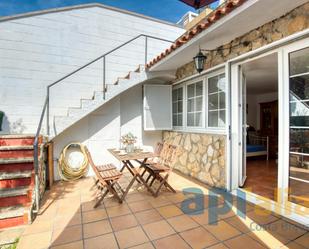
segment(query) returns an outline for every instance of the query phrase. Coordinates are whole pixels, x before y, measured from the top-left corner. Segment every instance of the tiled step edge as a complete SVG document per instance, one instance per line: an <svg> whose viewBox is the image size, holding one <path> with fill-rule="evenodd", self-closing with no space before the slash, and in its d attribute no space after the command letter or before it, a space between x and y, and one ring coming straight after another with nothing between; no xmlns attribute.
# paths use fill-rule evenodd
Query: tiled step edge
<svg viewBox="0 0 309 249"><path fill-rule="evenodd" d="M18 188L1 189L0 190L0 198L11 197L27 195L29 187L16 187Z"/></svg>
<svg viewBox="0 0 309 249"><path fill-rule="evenodd" d="M33 157L26 157L24 158L10 158L0 159L0 165L3 164L8 164L23 163L27 163L32 162L34 161Z"/></svg>
<svg viewBox="0 0 309 249"><path fill-rule="evenodd" d="M25 146L0 146L0 151L5 151L16 150L14 151L19 150L33 150L33 146L29 145Z"/></svg>
<svg viewBox="0 0 309 249"><path fill-rule="evenodd" d="M19 205L20 206L16 206L4 207L0 208L0 220L2 219L6 219L16 217L24 216L25 212L25 208L23 206Z"/></svg>
<svg viewBox="0 0 309 249"><path fill-rule="evenodd" d="M22 171L6 172L0 172L0 180L17 179L23 178L27 178L31 177L32 173L30 170L26 170L28 171Z"/></svg>

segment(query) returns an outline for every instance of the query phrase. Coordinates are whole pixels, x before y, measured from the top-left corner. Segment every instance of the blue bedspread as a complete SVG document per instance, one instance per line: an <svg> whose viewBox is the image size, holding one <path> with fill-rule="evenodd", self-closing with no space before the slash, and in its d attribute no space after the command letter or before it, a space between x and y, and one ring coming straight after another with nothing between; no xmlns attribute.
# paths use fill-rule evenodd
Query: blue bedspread
<svg viewBox="0 0 309 249"><path fill-rule="evenodd" d="M247 151L248 153L253 152L258 152L265 151L267 150L265 146L261 145L247 145Z"/></svg>

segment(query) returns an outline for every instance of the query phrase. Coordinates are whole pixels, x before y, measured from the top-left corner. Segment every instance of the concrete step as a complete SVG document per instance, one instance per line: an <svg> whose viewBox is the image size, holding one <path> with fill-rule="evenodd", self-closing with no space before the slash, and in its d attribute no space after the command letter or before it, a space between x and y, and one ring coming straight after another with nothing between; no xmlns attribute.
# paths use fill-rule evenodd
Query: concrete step
<svg viewBox="0 0 309 249"><path fill-rule="evenodd" d="M8 189L0 189L0 198L13 197L25 195L29 194L28 193L28 187L16 187L18 188Z"/></svg>
<svg viewBox="0 0 309 249"><path fill-rule="evenodd" d="M20 205L16 205L18 206L4 207L0 208L0 229L5 228L23 225L28 223L28 217L29 212L28 208L26 208Z"/></svg>
<svg viewBox="0 0 309 249"><path fill-rule="evenodd" d="M34 166L32 160L31 162L23 163L14 163L4 164L0 164L0 172L9 172L22 171L33 170Z"/></svg>
<svg viewBox="0 0 309 249"><path fill-rule="evenodd" d="M0 172L0 180L17 179L24 178L28 178L32 176L32 171L28 170L29 171L23 171L7 172Z"/></svg>
<svg viewBox="0 0 309 249"><path fill-rule="evenodd" d="M28 163L33 163L34 159L33 160L33 155L32 157L16 158L0 158L0 167L1 169L1 165L13 164Z"/></svg>
<svg viewBox="0 0 309 249"><path fill-rule="evenodd" d="M34 135L3 135L5 136L0 136L0 146L28 146L33 145L34 139Z"/></svg>
<svg viewBox="0 0 309 249"><path fill-rule="evenodd" d="M21 216L23 216L26 208L21 205L16 205L18 206L2 207L0 209L0 219L4 219L16 217Z"/></svg>
<svg viewBox="0 0 309 249"><path fill-rule="evenodd" d="M23 158L32 157L33 155L33 151L32 149L28 150L19 150L21 149L16 150L12 149L13 150L0 150L0 159L15 158Z"/></svg>
<svg viewBox="0 0 309 249"><path fill-rule="evenodd" d="M27 186L23 186L21 187L0 189L0 207L6 207L20 205L29 205L31 202L31 192L33 187Z"/></svg>
<svg viewBox="0 0 309 249"><path fill-rule="evenodd" d="M8 151L12 150L16 151L21 150L33 150L33 145L17 146L1 146L0 144L0 151Z"/></svg>

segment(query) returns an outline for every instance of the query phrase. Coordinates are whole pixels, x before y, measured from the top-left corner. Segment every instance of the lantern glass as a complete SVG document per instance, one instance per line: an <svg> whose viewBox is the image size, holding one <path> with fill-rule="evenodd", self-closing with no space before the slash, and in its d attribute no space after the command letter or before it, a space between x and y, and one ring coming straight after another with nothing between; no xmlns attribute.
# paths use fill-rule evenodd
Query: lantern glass
<svg viewBox="0 0 309 249"><path fill-rule="evenodd" d="M195 67L198 73L202 72L204 69L204 65L207 57L200 51L199 52L194 58Z"/></svg>

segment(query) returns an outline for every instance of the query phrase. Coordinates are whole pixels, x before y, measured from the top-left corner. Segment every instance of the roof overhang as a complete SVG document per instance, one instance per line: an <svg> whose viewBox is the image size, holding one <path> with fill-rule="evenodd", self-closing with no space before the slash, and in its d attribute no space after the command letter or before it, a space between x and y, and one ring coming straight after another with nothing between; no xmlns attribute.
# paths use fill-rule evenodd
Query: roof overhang
<svg viewBox="0 0 309 249"><path fill-rule="evenodd" d="M193 60L193 57L197 54L199 47L211 50L228 43L234 39L243 35L287 13L297 7L307 2L309 0L280 0L278 3L278 0L249 0L219 20L208 28L168 55L149 68L150 71L175 70L185 64Z"/></svg>

